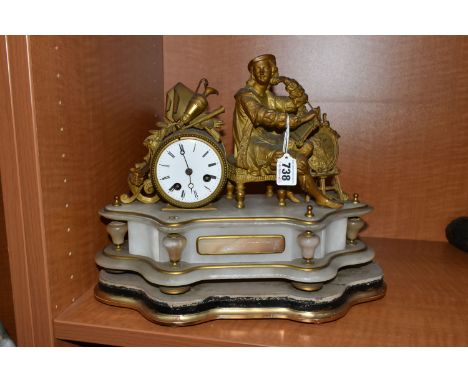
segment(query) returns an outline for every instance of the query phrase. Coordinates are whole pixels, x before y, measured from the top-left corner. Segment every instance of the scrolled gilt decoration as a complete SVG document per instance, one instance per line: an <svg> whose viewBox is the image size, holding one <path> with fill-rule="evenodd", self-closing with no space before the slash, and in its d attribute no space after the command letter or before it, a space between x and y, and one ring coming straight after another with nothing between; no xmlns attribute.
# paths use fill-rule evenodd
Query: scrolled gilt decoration
<svg viewBox="0 0 468 382"><path fill-rule="evenodd" d="M191 90L182 83L177 84L167 92L166 99L166 109L163 121L156 122L157 129L150 130L150 135L144 140L143 144L148 150L142 162L136 163L130 170L127 181L130 193L121 195L119 200L123 203L128 204L136 200L145 203L155 203L161 199L152 182L150 175L150 165L153 158L158 149L165 138L178 131L190 128L194 128L206 131L212 137L218 142L221 142L221 137L217 130L222 126L223 122L215 117L224 112L224 108L220 107L209 113L205 113L208 103L206 98L212 94L218 94L217 90L208 86L208 81L205 79L201 79L195 92ZM203 84L204 88L203 93L197 93Z"/></svg>

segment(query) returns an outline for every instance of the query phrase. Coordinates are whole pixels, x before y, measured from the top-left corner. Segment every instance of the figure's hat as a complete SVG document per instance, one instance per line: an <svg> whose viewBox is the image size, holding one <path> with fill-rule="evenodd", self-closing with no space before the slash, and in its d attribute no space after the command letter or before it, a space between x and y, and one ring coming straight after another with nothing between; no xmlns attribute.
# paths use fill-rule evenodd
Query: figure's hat
<svg viewBox="0 0 468 382"><path fill-rule="evenodd" d="M248 64L248 70L251 71L252 66L256 63L261 61L268 60L272 61L274 64L275 66L276 64L276 59L274 55L270 54L262 54L264 55L260 55L251 60Z"/></svg>

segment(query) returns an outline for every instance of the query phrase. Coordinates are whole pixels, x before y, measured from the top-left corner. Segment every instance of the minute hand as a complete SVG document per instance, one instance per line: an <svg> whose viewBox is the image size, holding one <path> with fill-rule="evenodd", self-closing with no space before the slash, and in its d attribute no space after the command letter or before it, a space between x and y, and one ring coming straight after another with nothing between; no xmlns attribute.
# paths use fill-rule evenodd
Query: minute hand
<svg viewBox="0 0 468 382"><path fill-rule="evenodd" d="M188 169L190 168L188 164L187 160L184 154L185 154L185 151L183 155L181 151L181 153L185 161L186 165Z"/></svg>
<svg viewBox="0 0 468 382"><path fill-rule="evenodd" d="M182 145L180 143L179 147L180 145L180 153L183 157L186 164L187 168L190 168L186 159L185 155L185 151Z"/></svg>
<svg viewBox="0 0 468 382"><path fill-rule="evenodd" d="M192 170L189 166L185 156L185 150L184 150L182 145L180 145L180 153L183 157L186 164L187 168L185 171L186 175L190 176L189 177L189 187L192 194L193 192L193 184L191 180Z"/></svg>

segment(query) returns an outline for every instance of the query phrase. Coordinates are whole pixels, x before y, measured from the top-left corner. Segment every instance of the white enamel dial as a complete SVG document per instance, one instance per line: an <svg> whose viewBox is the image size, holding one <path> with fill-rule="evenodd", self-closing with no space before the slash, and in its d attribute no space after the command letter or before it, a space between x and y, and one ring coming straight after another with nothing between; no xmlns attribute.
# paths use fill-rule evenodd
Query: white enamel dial
<svg viewBox="0 0 468 382"><path fill-rule="evenodd" d="M205 139L195 136L182 136L165 143L158 152L153 168L153 181L162 197L168 202L177 206L189 208L201 206L208 203L218 195L224 185L225 177L225 162L221 152L214 144Z"/></svg>

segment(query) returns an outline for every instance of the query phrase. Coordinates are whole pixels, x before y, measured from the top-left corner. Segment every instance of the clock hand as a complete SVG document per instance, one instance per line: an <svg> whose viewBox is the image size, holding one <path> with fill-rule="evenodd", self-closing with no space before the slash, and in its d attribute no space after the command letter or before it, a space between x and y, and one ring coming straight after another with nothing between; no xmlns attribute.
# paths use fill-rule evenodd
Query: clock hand
<svg viewBox="0 0 468 382"><path fill-rule="evenodd" d="M195 197L197 200L198 198L198 194L196 190L194 189L194 185L195 184L191 183L187 186L190 188L191 192Z"/></svg>
<svg viewBox="0 0 468 382"><path fill-rule="evenodd" d="M188 170L189 169L191 168L189 166L187 160L184 154L182 154L186 164Z"/></svg>
<svg viewBox="0 0 468 382"><path fill-rule="evenodd" d="M196 198L198 199L198 194L196 190L194 190L194 185L193 183L189 183L188 187L190 188L191 192L195 197Z"/></svg>
<svg viewBox="0 0 468 382"><path fill-rule="evenodd" d="M187 168L186 172L187 174L187 170L191 170L188 164L187 160L185 156L185 151L183 145L180 143L179 142L180 153L183 157L185 161Z"/></svg>
<svg viewBox="0 0 468 382"><path fill-rule="evenodd" d="M189 187L191 190L192 193L193 184L191 180L191 176L193 172L193 171L188 164L187 160L185 156L185 151L183 145L180 143L179 142L180 153L183 157L186 164L187 168L185 171L185 172L189 177ZM192 185L191 189L190 186L190 185Z"/></svg>

